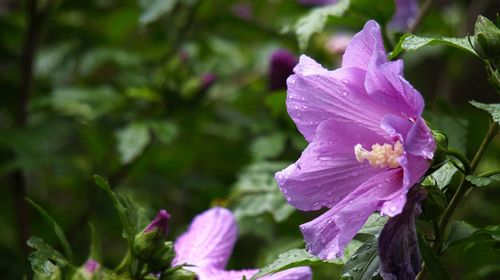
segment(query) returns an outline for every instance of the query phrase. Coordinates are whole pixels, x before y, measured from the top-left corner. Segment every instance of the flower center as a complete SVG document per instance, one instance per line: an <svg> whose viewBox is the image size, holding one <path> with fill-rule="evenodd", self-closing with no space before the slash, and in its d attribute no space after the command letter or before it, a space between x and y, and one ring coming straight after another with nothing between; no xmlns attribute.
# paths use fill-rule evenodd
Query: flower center
<svg viewBox="0 0 500 280"><path fill-rule="evenodd" d="M399 166L399 162L397 160L403 153L403 145L398 141L393 145L386 143L382 145L378 144L373 144L370 151L364 149L361 144L355 144L354 151L355 155L358 162L362 162L367 159L371 166L379 168L383 168L387 167L391 168L395 168Z"/></svg>

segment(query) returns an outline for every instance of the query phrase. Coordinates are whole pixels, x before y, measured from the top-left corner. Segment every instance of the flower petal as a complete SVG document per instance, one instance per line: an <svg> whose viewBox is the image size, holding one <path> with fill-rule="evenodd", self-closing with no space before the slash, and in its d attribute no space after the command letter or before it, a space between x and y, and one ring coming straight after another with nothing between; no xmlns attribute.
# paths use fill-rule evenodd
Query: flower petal
<svg viewBox="0 0 500 280"><path fill-rule="evenodd" d="M274 274L266 276L259 278L259 280L311 280L312 278L312 272L310 268L311 267L304 266L303 267L299 267L293 268L278 272Z"/></svg>
<svg viewBox="0 0 500 280"><path fill-rule="evenodd" d="M294 69L295 74L289 77L287 81L288 92L287 97L287 109L290 116L294 121L298 129L309 142L313 140L318 124L327 119L331 119L365 125L383 136L384 132L380 129L380 122L383 116L392 111L366 94L364 87L365 71L356 68L338 69L334 71L328 71L312 59L302 54L298 64Z"/></svg>
<svg viewBox="0 0 500 280"><path fill-rule="evenodd" d="M338 204L314 220L300 226L309 251L313 254L323 259L329 259L342 256L345 246L349 243L371 214L378 209L385 198L391 196L401 188L402 182L402 169L398 168L388 170L382 173L377 174L360 186L346 197Z"/></svg>
<svg viewBox="0 0 500 280"><path fill-rule="evenodd" d="M387 60L383 43L380 26L374 20L370 20L365 25L362 30L355 35L354 36L351 42L346 49L342 61L342 67L354 67L366 70L374 57L381 60L381 62L386 62Z"/></svg>
<svg viewBox="0 0 500 280"><path fill-rule="evenodd" d="M422 118L418 118L416 122L409 132L406 138L405 145L405 149L407 152L417 156L420 156L426 159L432 159L436 148L436 144L433 136L430 130L427 126Z"/></svg>
<svg viewBox="0 0 500 280"><path fill-rule="evenodd" d="M415 118L421 115L424 107L424 101L420 93L407 81L403 78L403 64L402 60L399 60L391 62L381 62L373 59L368 67L366 75L365 88L370 96L386 106L391 107L395 112L395 113L408 118Z"/></svg>
<svg viewBox="0 0 500 280"><path fill-rule="evenodd" d="M408 192L408 200L402 213L392 218L391 217L382 230L378 242L378 253L380 261L380 270L381 274L384 279L415 279L416 274L421 270L421 261L419 251L415 224L415 220L421 212L420 204L425 199L426 193L421 187L415 186Z"/></svg>
<svg viewBox="0 0 500 280"><path fill-rule="evenodd" d="M171 265L189 264L194 266L186 266L186 269L196 272L202 269L217 269L222 270L227 263L237 238L237 223L232 213L225 208L215 207L195 217L187 232L180 236L175 243L175 247L176 256Z"/></svg>
<svg viewBox="0 0 500 280"><path fill-rule="evenodd" d="M321 123L314 139L304 151L298 161L275 175L281 190L290 204L299 209L307 211L320 209L322 207L331 207L340 201L357 187L376 174L384 171L373 167L366 163L362 164L355 159L354 146L358 144L368 147L378 142L383 143L384 139L367 128L349 123L336 121L331 119Z"/></svg>

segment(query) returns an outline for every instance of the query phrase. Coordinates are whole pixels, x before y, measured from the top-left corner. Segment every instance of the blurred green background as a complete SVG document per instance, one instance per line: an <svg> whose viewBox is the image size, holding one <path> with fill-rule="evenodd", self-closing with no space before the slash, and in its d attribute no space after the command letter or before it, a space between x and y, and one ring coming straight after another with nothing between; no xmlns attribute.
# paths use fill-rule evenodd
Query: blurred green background
<svg viewBox="0 0 500 280"><path fill-rule="evenodd" d="M0 88L3 96L0 105L0 182L3 186L0 198L0 274L3 279L18 279L30 273L25 242L30 235L40 236L58 249L52 227L24 201L25 195L37 202L57 220L69 238L79 262L84 263L89 250L89 222L94 223L102 240L105 266L116 266L126 249L126 244L120 236L120 224L108 198L93 182L92 175L97 173L108 179L115 190L129 195L142 207L150 219L158 209L166 209L172 214L170 238L175 239L186 227L194 216L213 205L223 205L233 210L239 221L240 237L228 268L262 267L270 262L282 251L304 247L298 225L315 217L315 213L301 213L286 204L273 179L273 173L297 159L306 143L285 112L285 89L270 91L269 86L269 57L277 49L287 49L298 57L303 52L330 68L338 67L341 55L332 53L326 46L330 37L341 32L357 32L371 15L331 18L322 32L315 34L306 49L300 51L295 32L297 20L315 9L290 0L246 1L149 0L27 1L6 0L0 2ZM406 77L424 96L427 103L426 118L449 135L451 146L472 157L488 128L488 115L467 104L470 99L486 103L499 102L488 82L482 61L450 48L430 47L404 56ZM436 1L417 32L421 35L462 37L472 32L474 23L479 13L491 18L500 10L498 1L451 1ZM500 254L487 246L478 245L466 251L461 247L445 254L445 262L453 279L500 279ZM457 216L478 227L500 224L500 190L498 185L471 192ZM484 172L500 165L500 139L496 138L490 147L479 169ZM314 267L315 279L334 279L340 274L340 267L325 266ZM25 53L33 53L33 80L26 71L29 60ZM29 11L33 1L43 13L30 18ZM27 17L36 21L30 30ZM398 35L388 39L394 44Z"/></svg>

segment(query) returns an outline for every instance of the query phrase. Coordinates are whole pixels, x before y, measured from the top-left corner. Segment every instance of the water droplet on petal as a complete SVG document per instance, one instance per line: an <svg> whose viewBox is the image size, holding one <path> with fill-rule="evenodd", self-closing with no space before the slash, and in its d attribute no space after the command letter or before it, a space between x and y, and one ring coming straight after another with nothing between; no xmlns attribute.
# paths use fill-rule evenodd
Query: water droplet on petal
<svg viewBox="0 0 500 280"><path fill-rule="evenodd" d="M328 191L325 193L329 196L332 195L332 191Z"/></svg>
<svg viewBox="0 0 500 280"><path fill-rule="evenodd" d="M354 172L351 172L351 176L354 177L356 177L360 174L356 171L352 171Z"/></svg>

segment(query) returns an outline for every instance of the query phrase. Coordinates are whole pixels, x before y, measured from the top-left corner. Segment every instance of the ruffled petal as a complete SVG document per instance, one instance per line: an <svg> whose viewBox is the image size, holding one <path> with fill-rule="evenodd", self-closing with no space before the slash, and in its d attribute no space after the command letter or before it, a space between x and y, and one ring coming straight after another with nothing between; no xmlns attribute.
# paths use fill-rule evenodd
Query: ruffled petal
<svg viewBox="0 0 500 280"><path fill-rule="evenodd" d="M224 269L231 254L237 238L237 223L232 213L225 208L215 207L204 212L195 217L188 230L177 239L174 246L176 254L172 264L174 266L184 264L188 264L193 266L186 266L187 269L197 272L201 269L208 270L220 270Z"/></svg>
<svg viewBox="0 0 500 280"><path fill-rule="evenodd" d="M323 259L330 259L342 256L345 246L349 243L366 221L369 216L380 207L383 201L388 197L390 197L402 187L402 169L398 168L389 170L378 174L371 178L347 196L338 204L314 220L300 226L309 252Z"/></svg>
<svg viewBox="0 0 500 280"><path fill-rule="evenodd" d="M355 35L354 36L351 42L346 49L342 61L342 67L354 67L366 70L370 62L374 59L379 59L382 63L387 61L385 50L381 34L380 26L374 20L370 20L365 25L362 30Z"/></svg>
<svg viewBox="0 0 500 280"><path fill-rule="evenodd" d="M368 148L375 143L381 143L386 142L383 138L367 128L349 123L336 121L330 119L321 123L314 139L304 151L298 161L275 175L281 190L290 204L299 209L307 211L320 209L322 207L332 207L360 185L377 173L384 171L373 167L366 163L361 163L356 160L353 147L358 143Z"/></svg>
<svg viewBox="0 0 500 280"><path fill-rule="evenodd" d="M381 128L390 136L393 141L399 141L403 143L405 142L406 136L412 127L412 122L405 118L398 115L390 114L384 116L381 123Z"/></svg>
<svg viewBox="0 0 500 280"><path fill-rule="evenodd" d="M311 280L312 278L312 272L310 268L305 266L303 267L298 267L285 270L271 275L258 278L258 280Z"/></svg>
<svg viewBox="0 0 500 280"><path fill-rule="evenodd" d="M381 117L392 111L367 95L364 88L364 81L365 71L355 68L343 68L332 71L328 71L312 59L303 54L294 70L295 74L289 77L287 81L288 92L286 101L288 113L308 142L312 141L318 125L326 119L331 119L363 125L383 135L380 125Z"/></svg>
<svg viewBox="0 0 500 280"><path fill-rule="evenodd" d="M258 272L258 269L248 269L246 270L228 270L230 271L222 270L202 270L197 273L198 279L199 280L242 280L244 276L246 279L250 279L254 274Z"/></svg>
<svg viewBox="0 0 500 280"><path fill-rule="evenodd" d="M371 61L366 73L365 88L370 96L385 106L390 107L394 112L394 114L398 114L404 117L414 119L422 114L424 105L424 101L420 93L407 81L403 78L403 64L402 60L399 60L391 62L382 62L380 59Z"/></svg>

